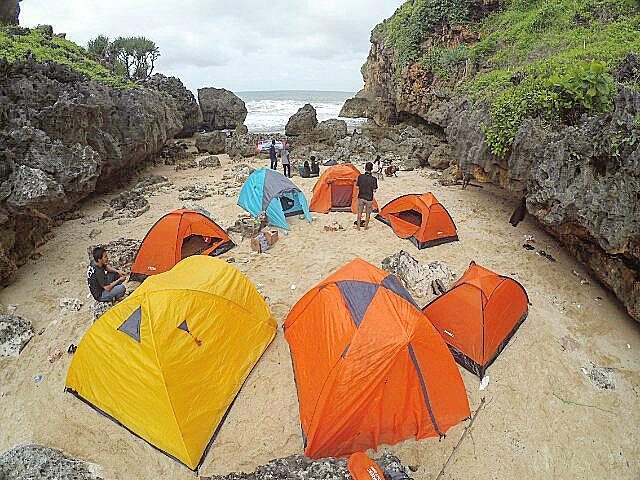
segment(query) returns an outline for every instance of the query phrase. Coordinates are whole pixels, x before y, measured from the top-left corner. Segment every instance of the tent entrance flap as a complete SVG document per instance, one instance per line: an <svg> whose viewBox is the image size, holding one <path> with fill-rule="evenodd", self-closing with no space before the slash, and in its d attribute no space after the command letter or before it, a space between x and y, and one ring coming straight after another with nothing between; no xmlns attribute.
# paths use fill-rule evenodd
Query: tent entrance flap
<svg viewBox="0 0 640 480"><path fill-rule="evenodd" d="M402 220L412 224L416 226L422 226L422 214L416 210L410 209L412 210L407 210L392 214Z"/></svg>
<svg viewBox="0 0 640 480"><path fill-rule="evenodd" d="M181 260L189 256L199 254L223 240L217 237L208 237L200 235L191 235L183 239L181 250Z"/></svg>
<svg viewBox="0 0 640 480"><path fill-rule="evenodd" d="M353 185L342 185L333 183L331 186L331 194L332 208L345 208L350 210L353 198Z"/></svg>

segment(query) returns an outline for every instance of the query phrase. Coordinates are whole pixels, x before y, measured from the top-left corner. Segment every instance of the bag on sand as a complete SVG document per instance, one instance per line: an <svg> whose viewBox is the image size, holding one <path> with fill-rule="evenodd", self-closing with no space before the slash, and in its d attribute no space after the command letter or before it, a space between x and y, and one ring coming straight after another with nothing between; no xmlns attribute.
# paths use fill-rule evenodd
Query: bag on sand
<svg viewBox="0 0 640 480"><path fill-rule="evenodd" d="M354 480L384 480L385 478L383 473L377 464L363 452L356 452L349 457L348 464L348 469Z"/></svg>

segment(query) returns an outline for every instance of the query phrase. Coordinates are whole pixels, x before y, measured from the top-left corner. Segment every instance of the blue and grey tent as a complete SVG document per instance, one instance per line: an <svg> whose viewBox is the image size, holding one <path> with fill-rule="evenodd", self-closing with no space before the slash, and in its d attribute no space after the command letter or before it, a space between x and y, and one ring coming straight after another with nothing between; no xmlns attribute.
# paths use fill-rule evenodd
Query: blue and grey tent
<svg viewBox="0 0 640 480"><path fill-rule="evenodd" d="M286 217L303 213L309 223L311 219L306 198L299 188L289 179L277 171L265 167L252 173L243 184L238 201L238 205L246 210L254 216L258 215L261 211L265 211L270 224L274 226L289 229Z"/></svg>

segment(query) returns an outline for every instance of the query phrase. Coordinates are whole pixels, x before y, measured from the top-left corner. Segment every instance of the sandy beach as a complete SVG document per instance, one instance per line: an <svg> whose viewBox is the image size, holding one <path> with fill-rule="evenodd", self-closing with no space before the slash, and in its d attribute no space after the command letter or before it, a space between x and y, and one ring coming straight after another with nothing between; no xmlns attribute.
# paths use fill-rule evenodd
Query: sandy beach
<svg viewBox="0 0 640 480"><path fill-rule="evenodd" d="M489 386L480 392L478 378L460 368L472 411L486 398L470 433L454 453L441 479L523 478L605 478L636 479L640 477L640 448L636 439L640 422L640 325L629 317L619 302L592 277L528 216L516 229L507 222L516 202L489 185L479 188L442 187L431 170L404 172L381 182L377 196L380 207L400 194L430 191L446 206L457 226L460 241L422 250L397 237L389 227L373 219L369 232L358 232L352 227L354 216L346 213L314 214L311 225L294 217L288 235L282 234L272 251L252 256L249 241L232 234L238 246L221 257L235 259L234 265L261 287L280 326L296 301L310 288L356 256L380 266L382 259L402 249L421 261L444 260L460 277L471 259L499 273L515 277L527 290L531 303L529 317L489 371ZM67 354L51 365L46 358L58 347L65 353L70 343L78 344L92 322L86 281L87 247L123 237L141 239L160 216L183 205L177 188L195 183L218 183L231 162L221 154L222 168L176 170L170 166L151 167L145 172L167 176L174 186L148 197L151 207L146 213L120 226L117 219L100 219L109 202L119 191L89 198L78 211L84 215L53 229L54 238L39 249L41 255L20 268L14 284L0 291L0 303L17 305L16 313L33 322L36 335L17 358L0 358L0 452L22 443L38 443L62 450L72 456L100 465L105 479L192 479L193 473L63 391L71 356ZM251 470L269 460L303 452L297 399L288 347L281 330L249 377L201 468L201 476ZM416 480L436 479L469 422L464 422L450 430L445 439L408 440L387 448L413 468ZM244 210L236 205L237 196L215 195L197 202L224 227L231 225ZM586 375L594 366L611 368L616 388L601 389ZM525 235L533 235L535 248L545 250L558 260L554 263L522 247ZM61 310L58 305L61 297L77 298L85 302L80 312ZM292 178L310 199L315 179ZM324 225L339 222L344 231L324 231ZM268 160L249 159L254 168L267 165ZM35 375L43 375L39 384L34 382ZM101 231L90 239L91 230Z"/></svg>

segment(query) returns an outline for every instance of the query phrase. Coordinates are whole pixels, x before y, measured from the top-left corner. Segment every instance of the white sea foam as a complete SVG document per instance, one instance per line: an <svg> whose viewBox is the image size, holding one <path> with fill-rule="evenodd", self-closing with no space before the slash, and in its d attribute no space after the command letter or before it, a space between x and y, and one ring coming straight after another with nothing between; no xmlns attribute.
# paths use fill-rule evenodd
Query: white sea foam
<svg viewBox="0 0 640 480"><path fill-rule="evenodd" d="M245 102L248 113L245 124L251 132L259 133L264 132L283 133L288 119L301 107L306 103L310 103L316 109L318 121L322 121L333 118L337 118L345 100L353 96L351 92L288 91L267 91L265 92L239 92L238 94ZM348 125L352 127L363 122L359 119L344 118Z"/></svg>

